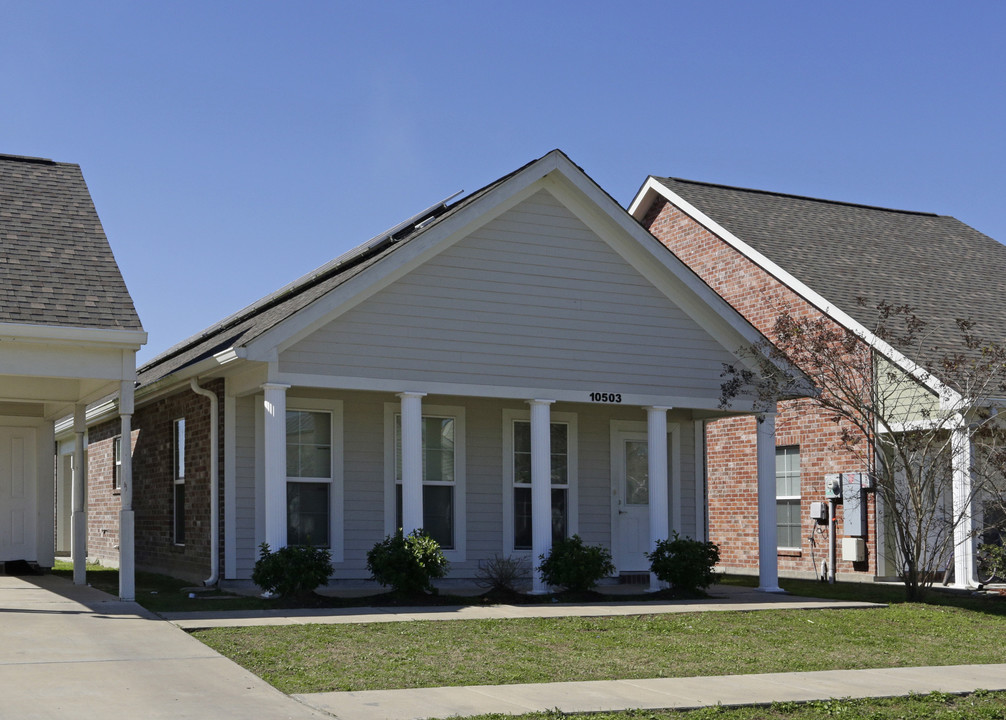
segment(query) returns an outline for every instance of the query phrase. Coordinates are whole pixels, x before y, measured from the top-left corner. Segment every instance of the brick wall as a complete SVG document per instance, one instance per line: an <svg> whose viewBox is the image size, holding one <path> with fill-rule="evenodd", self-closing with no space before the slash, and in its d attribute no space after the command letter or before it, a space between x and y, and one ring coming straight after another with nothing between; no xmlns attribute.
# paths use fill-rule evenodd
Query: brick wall
<svg viewBox="0 0 1006 720"><path fill-rule="evenodd" d="M138 407L132 418L132 427L136 568L197 581L207 578L210 567L210 530L209 437L210 423L209 400L187 389L181 392ZM119 494L112 490L113 441L120 431L120 423L118 419L89 429L88 483L88 554L117 562ZM185 544L174 544L173 522L174 476L174 421L183 418L186 422L185 453L186 470L185 509ZM222 408L223 380L203 384L220 398L219 456L221 473L223 446ZM218 481L220 506L222 510L223 484L222 474ZM223 511L220 515L220 537L223 537Z"/></svg>
<svg viewBox="0 0 1006 720"><path fill-rule="evenodd" d="M648 210L642 224L770 340L773 323L784 309L797 318L819 317L821 312L726 243L662 198ZM758 564L757 485L755 418L728 418L710 423L707 427L709 536L721 549L721 567L727 569L755 570ZM839 427L821 410L800 402L780 402L776 422L776 446L799 445L801 458L801 548L797 551L779 550L780 573L812 573L827 556L827 528L809 519L810 501L824 500L824 477L826 473L863 471L862 461L841 448ZM874 496L870 494L867 501L867 561L860 563L841 562L841 505L838 516L837 573L876 573L876 536Z"/></svg>

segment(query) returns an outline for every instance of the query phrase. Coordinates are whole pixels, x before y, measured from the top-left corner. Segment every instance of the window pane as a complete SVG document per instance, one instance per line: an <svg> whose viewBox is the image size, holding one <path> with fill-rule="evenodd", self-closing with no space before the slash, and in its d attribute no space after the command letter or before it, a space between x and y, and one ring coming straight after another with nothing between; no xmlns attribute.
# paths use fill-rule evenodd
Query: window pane
<svg viewBox="0 0 1006 720"><path fill-rule="evenodd" d="M515 421L513 425L514 441L514 449L515 453L531 453L531 435L530 422L524 421Z"/></svg>
<svg viewBox="0 0 1006 720"><path fill-rule="evenodd" d="M514 460L514 482L517 484L530 484L531 480L531 458L530 453L515 453Z"/></svg>
<svg viewBox="0 0 1006 720"><path fill-rule="evenodd" d="M778 547L787 548L801 548L800 500L778 500L777 505L777 541Z"/></svg>
<svg viewBox="0 0 1006 720"><path fill-rule="evenodd" d="M311 545L329 547L329 483L311 483L289 482L287 486L287 544L292 545Z"/></svg>
<svg viewBox="0 0 1006 720"><path fill-rule="evenodd" d="M794 497L800 495L800 455L798 445L788 447L781 447L776 449L776 480L777 496L785 496Z"/></svg>
<svg viewBox="0 0 1006 720"><path fill-rule="evenodd" d="M551 458L551 485L566 485L568 481L568 467L567 465L568 459L565 454L559 455L553 454Z"/></svg>
<svg viewBox="0 0 1006 720"><path fill-rule="evenodd" d="M180 479L185 477L185 421L184 418L175 421L175 429L174 438L175 442L174 455L174 459L175 479Z"/></svg>
<svg viewBox="0 0 1006 720"><path fill-rule="evenodd" d="M438 542L443 549L454 549L453 525L454 509L453 505L454 487L449 485L428 485L423 487L423 528L427 534Z"/></svg>
<svg viewBox="0 0 1006 720"><path fill-rule="evenodd" d="M625 459L626 503L633 505L648 505L648 446L646 442L634 441L625 441Z"/></svg>
<svg viewBox="0 0 1006 720"><path fill-rule="evenodd" d="M180 483L174 485L173 504L173 518L174 544L185 544L185 485Z"/></svg>
<svg viewBox="0 0 1006 720"><path fill-rule="evenodd" d="M289 410L286 416L287 437L286 442L287 468L287 477L324 478L331 478L331 416L327 413Z"/></svg>
<svg viewBox="0 0 1006 720"><path fill-rule="evenodd" d="M567 425L559 423L552 423L550 429L550 434L551 452L554 454L561 454L565 455L567 452L567 443L568 429Z"/></svg>
<svg viewBox="0 0 1006 720"><path fill-rule="evenodd" d="M531 512L531 489L527 487L514 487L514 518L515 522L514 537L514 549L530 549L532 545Z"/></svg>

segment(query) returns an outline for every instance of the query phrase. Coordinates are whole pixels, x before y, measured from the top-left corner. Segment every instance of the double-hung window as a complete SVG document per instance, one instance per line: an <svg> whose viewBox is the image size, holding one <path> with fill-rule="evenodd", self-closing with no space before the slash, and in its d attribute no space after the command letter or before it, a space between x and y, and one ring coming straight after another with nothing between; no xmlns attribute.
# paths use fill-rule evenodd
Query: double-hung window
<svg viewBox="0 0 1006 720"><path fill-rule="evenodd" d="M777 546L781 549L801 549L801 521L800 510L801 492L800 469L800 451L799 446L776 447L777 528Z"/></svg>
<svg viewBox="0 0 1006 720"><path fill-rule="evenodd" d="M287 507L287 544L292 545L311 545L330 548L331 538L332 446L332 413L323 411L297 410L286 410Z"/></svg>
<svg viewBox="0 0 1006 720"><path fill-rule="evenodd" d="M185 455L185 418L175 419L173 426L173 542L177 545L184 545L186 524L185 519L185 474L186 470Z"/></svg>
<svg viewBox="0 0 1006 720"><path fill-rule="evenodd" d="M463 560L466 542L465 529L465 500L464 407L424 405L421 422L423 530L440 544L449 559L456 561ZM388 403L386 407L387 439L390 445L386 460L391 471L388 488L394 505L387 506L389 531L394 532L403 527L402 458L402 420L399 404Z"/></svg>
<svg viewBox="0 0 1006 720"><path fill-rule="evenodd" d="M532 548L531 426L528 414L515 411L504 411L504 487L506 525L504 532L505 540L513 550L528 550ZM550 425L550 442L551 526L553 542L576 533L576 416L568 413L553 413Z"/></svg>

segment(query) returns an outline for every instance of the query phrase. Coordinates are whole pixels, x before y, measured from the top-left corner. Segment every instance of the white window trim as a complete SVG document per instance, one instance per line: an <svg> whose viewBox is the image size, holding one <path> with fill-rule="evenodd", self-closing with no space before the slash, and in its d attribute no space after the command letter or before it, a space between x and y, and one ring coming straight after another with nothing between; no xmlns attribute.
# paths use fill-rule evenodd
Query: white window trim
<svg viewBox="0 0 1006 720"><path fill-rule="evenodd" d="M329 534L329 548L333 564L344 561L345 536L344 501L343 422L343 404L342 400L292 397L288 395L286 411L326 412L330 415L331 445L331 463L330 478L287 477L286 482L330 483L329 504L330 519Z"/></svg>
<svg viewBox="0 0 1006 720"><path fill-rule="evenodd" d="M513 422L518 421L530 422L530 410L510 409L503 409L502 413L503 481L503 545L502 554L507 555L511 554L531 556L533 551L528 549L520 550L514 549L514 513ZM567 443L567 531L568 537L578 533L578 421L576 413L562 412L550 412L550 423L563 423L568 426Z"/></svg>
<svg viewBox="0 0 1006 720"><path fill-rule="evenodd" d="M467 537L466 512L466 439L465 408L461 406L430 405L422 403L422 417L454 418L455 424L455 464L454 501L455 549L442 551L449 562L464 562L466 558ZM396 522L396 467L395 416L401 413L401 402L385 403L384 410L384 501L385 535L392 535L397 531Z"/></svg>
<svg viewBox="0 0 1006 720"><path fill-rule="evenodd" d="M798 514L798 527L801 529L799 534L802 540L802 457L801 460L801 469L800 473L801 495L776 495L777 515L778 517L778 505L780 501L796 501L800 510ZM782 545L777 542L777 550L786 551L802 551L802 544L797 546ZM801 455L801 447L798 443L776 446L776 451L791 448L795 448L798 456ZM777 534L779 524L777 518Z"/></svg>

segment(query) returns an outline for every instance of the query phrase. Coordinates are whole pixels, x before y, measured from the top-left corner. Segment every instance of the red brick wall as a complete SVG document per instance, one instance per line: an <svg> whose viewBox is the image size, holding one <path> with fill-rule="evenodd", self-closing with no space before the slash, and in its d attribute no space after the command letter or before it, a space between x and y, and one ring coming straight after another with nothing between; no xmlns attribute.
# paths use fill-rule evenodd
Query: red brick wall
<svg viewBox="0 0 1006 720"><path fill-rule="evenodd" d="M726 243L662 198L652 205L642 224L770 340L774 321L784 309L796 318L819 317L819 311ZM709 536L720 546L722 568L757 569L758 559L756 441L754 418L731 418L710 423L707 427ZM780 572L813 572L827 556L827 528L810 519L810 502L824 499L824 474L863 471L862 461L841 448L838 426L822 411L798 402L780 402L776 422L776 446L799 445L801 458L801 504L802 544L799 551L779 551ZM841 560L841 506L838 518L837 572L876 573L875 505L873 495L867 495L867 562L853 564Z"/></svg>
<svg viewBox="0 0 1006 720"><path fill-rule="evenodd" d="M137 569L164 573L198 582L208 576L210 567L210 435L209 400L188 390L137 407L132 419L133 449L132 467L134 484L133 507L135 514L135 548ZM89 430L88 485L89 555L117 561L119 495L111 491L112 442L121 427L118 419ZM184 417L186 422L185 545L176 545L173 540L174 421ZM220 398L219 454L221 474L223 446L222 408L223 380L204 384ZM222 474L218 481L220 506L222 511L223 484ZM223 537L223 511L220 515L220 536Z"/></svg>

